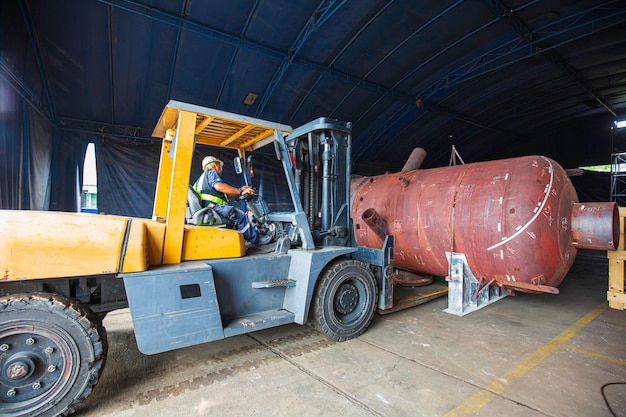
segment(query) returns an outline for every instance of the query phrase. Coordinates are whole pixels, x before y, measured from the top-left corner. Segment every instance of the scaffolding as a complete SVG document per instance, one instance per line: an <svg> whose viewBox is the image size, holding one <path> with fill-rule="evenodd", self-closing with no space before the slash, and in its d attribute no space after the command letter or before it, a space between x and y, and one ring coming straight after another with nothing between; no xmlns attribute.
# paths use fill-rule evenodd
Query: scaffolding
<svg viewBox="0 0 626 417"><path fill-rule="evenodd" d="M618 206L626 207L626 153L613 153L611 160L611 189L610 193L611 201L616 202Z"/></svg>

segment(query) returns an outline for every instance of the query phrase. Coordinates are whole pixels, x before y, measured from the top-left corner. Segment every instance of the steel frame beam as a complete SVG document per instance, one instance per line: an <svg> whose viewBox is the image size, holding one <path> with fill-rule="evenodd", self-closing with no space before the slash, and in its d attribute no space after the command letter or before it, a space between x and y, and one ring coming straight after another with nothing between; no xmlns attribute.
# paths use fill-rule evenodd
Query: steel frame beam
<svg viewBox="0 0 626 417"><path fill-rule="evenodd" d="M544 41L560 35L568 35L566 39L545 49L538 49L538 40L533 40L528 44L518 38L494 49L452 71L419 94L412 100L400 108L367 139L354 155L354 161L358 160L370 147L388 133L395 131L399 128L395 123L407 123L407 115L414 115L416 107L415 102L422 102L425 106L429 103L428 99L440 91L506 67L525 59L550 51L570 42L580 39L623 22L626 18L626 7L609 7L619 1L613 0L603 4L559 19L546 24L529 34L533 39L540 38ZM521 52L524 56L503 62L505 58ZM380 97L362 116L363 116L385 97ZM486 127L490 125L486 123L478 123Z"/></svg>
<svg viewBox="0 0 626 417"><path fill-rule="evenodd" d="M152 137L152 130L138 127L125 126L121 125L66 118L60 118L58 127L64 130L91 135L95 137L99 137L108 136L131 140L140 140L161 141Z"/></svg>
<svg viewBox="0 0 626 417"><path fill-rule="evenodd" d="M414 103L419 102L423 106L425 100L413 99L403 107L395 112L393 116L377 129L374 134L367 139L364 146L359 148L357 155L355 155L355 161L366 152L369 148L378 138L387 133L397 121L405 119L405 114L414 111ZM495 18L463 36L421 63L410 71L393 85L390 89L394 90L400 85L422 68L457 45L499 21L499 18ZM356 125L387 96L383 95L373 102L368 108L354 123ZM541 0L534 0L517 8L516 11L520 11ZM481 127L482 126L487 127L487 125L474 120L472 125ZM463 115L463 119L469 119L469 117ZM460 112L455 115L460 115Z"/></svg>
<svg viewBox="0 0 626 417"><path fill-rule="evenodd" d="M180 26L177 28L177 32L174 50L172 56L172 60L170 68L170 74L168 82L167 96L167 100L169 100L171 96L171 93L176 66L180 41L181 34L182 30L182 21ZM187 6L187 0L183 0L183 2L180 15L183 16L185 15Z"/></svg>
<svg viewBox="0 0 626 417"><path fill-rule="evenodd" d="M36 34L33 29L32 19L31 14L24 0L18 0L19 6L26 30L28 34L29 40L37 66L37 69L42 83L44 99L48 114L49 115L45 117L50 120L56 125L56 114L50 90L50 86L47 78L44 64L41 55L41 48ZM39 110L44 110L43 103Z"/></svg>
<svg viewBox="0 0 626 417"><path fill-rule="evenodd" d="M344 0L337 4L339 0L322 0L322 1L304 26L286 54L283 58L278 68L274 74L269 86L265 91L255 113L255 118L262 114L280 82L290 66L310 36L317 30L348 1Z"/></svg>
<svg viewBox="0 0 626 417"><path fill-rule="evenodd" d="M410 40L416 36L421 32L433 24L450 11L465 1L463 0L457 0L457 1L430 19L406 37L393 48L382 58L363 76L363 80L367 79L372 73L382 65L385 61ZM356 84L352 88L336 106L330 115L332 117L335 113L360 85L361 84ZM397 83L392 88L393 91L399 84Z"/></svg>
<svg viewBox="0 0 626 417"><path fill-rule="evenodd" d="M185 18L180 17L133 0L96 0L98 1L147 18L193 33L199 36L219 41L237 48L245 49L273 59L282 60L288 57L288 52L281 51L247 39L241 36L237 36ZM408 93L391 90L387 87L371 82L362 80L360 77L300 58L293 58L291 65L307 68L316 72L327 75L344 83L353 85L359 84L371 91L380 94L387 94L394 97L411 97Z"/></svg>
<svg viewBox="0 0 626 417"><path fill-rule="evenodd" d="M115 83L113 59L113 45L112 22L112 13L111 6L107 6L108 34L108 39L109 43L108 45L109 65L110 83L109 81L110 90L111 120L114 125L116 120L115 107Z"/></svg>
<svg viewBox="0 0 626 417"><path fill-rule="evenodd" d="M52 124L55 124L51 119L49 114L47 114L40 97L36 94L24 80L11 69L10 65L5 62L4 59L0 58L0 77L10 85L16 93L26 101L31 107Z"/></svg>
<svg viewBox="0 0 626 417"><path fill-rule="evenodd" d="M408 103L397 111L390 121L396 121L380 127L365 143L372 144L397 121L404 120L406 115L417 108L415 96L405 92L398 91L395 86L391 88L373 83L356 76L333 69L332 64L325 66L296 57L299 51L311 32L304 27L300 37L301 43L294 42L294 54L286 53L246 39L242 36L236 36L132 0L97 0L103 3L178 28L179 32L184 30L231 45L237 49L242 48L285 62L314 70L320 74L317 83L326 75L354 86L360 86L381 95L377 102L386 97L395 97ZM423 99L428 98L442 89L450 87L547 51L534 49L538 42L533 42L529 45L518 46L522 41L518 40L495 49L449 74L419 95ZM626 8L617 7L617 1L611 1L577 14L564 17L555 22L550 23L532 32L533 36L547 34L543 40L559 35L573 33L566 40L550 47L551 49L615 25L624 20L622 16L626 14ZM29 15L23 0L18 0L24 16L44 87L44 92L50 120L56 125L63 128L57 121L51 96L37 40L30 24ZM524 57L502 63L502 59L526 49ZM28 88L20 88L15 90L24 97L38 97ZM34 108L45 114L41 100L28 100ZM99 124L91 121L93 128L86 130L99 134ZM5 65L0 60L0 69L9 74ZM356 156L355 160L368 149L364 147ZM170 89L173 77L173 69L170 77ZM333 61L346 50L346 46ZM12 74L6 79L16 79ZM475 121L486 128L488 125ZM278 71L278 82L282 76ZM333 14L323 14L328 18ZM359 32L353 38L350 43L358 36ZM380 11L384 11L391 2ZM176 62L173 58L172 68Z"/></svg>
<svg viewBox="0 0 626 417"><path fill-rule="evenodd" d="M493 49L450 72L417 95L421 99L426 100L443 90L498 70L534 56L548 52L564 45L617 25L626 21L626 6L618 7L619 6L608 7L620 1L612 0L601 5L593 7L583 11L566 16L546 24L527 34L521 39L515 39ZM539 44L558 36L564 36L565 39L549 46L545 49L541 49ZM507 60L508 58L517 54L522 56Z"/></svg>
<svg viewBox="0 0 626 417"><path fill-rule="evenodd" d="M233 52L226 71L218 93L217 97L215 101L214 107L219 108L219 103L228 79L232 69L232 67L237 56L239 51L239 46ZM244 38L253 17L259 4L259 0L256 0L254 4L251 9L245 24L241 31L240 36L242 38Z"/></svg>
<svg viewBox="0 0 626 417"><path fill-rule="evenodd" d="M335 56L328 65L327 68L332 68L336 62L343 54L356 40L364 30L374 22L393 4L395 0L389 0L386 4L379 9L352 37ZM326 71L319 74L317 79L309 89L293 112L287 124L291 124L295 116L299 111L313 91L326 74Z"/></svg>
<svg viewBox="0 0 626 417"><path fill-rule="evenodd" d="M616 118L617 112L613 106L608 100L592 87L586 79L562 57L547 44L539 39L535 47L548 52L541 55L556 67L565 73L604 107ZM515 13L505 4L499 0L483 0L492 11L497 15L499 15L507 21L519 36L522 39L528 43L532 44L534 40L533 37L533 30Z"/></svg>

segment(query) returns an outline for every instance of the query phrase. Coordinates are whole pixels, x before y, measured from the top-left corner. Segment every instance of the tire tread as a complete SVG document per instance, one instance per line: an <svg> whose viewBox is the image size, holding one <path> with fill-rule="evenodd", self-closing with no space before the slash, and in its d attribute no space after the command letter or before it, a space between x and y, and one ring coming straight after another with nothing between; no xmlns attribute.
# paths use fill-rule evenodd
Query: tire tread
<svg viewBox="0 0 626 417"><path fill-rule="evenodd" d="M77 301L59 295L46 293L32 293L28 294L17 294L0 298L0 312L31 309L54 312L67 317L82 328L89 339L89 343L93 350L93 358L81 358L80 366L85 360L89 361L86 380L84 384L84 388L70 399L64 397L54 406L35 416L67 416L74 413L76 409L92 391L101 376L106 360L108 351L107 334L98 316L86 306ZM64 401L68 403L59 407Z"/></svg>
<svg viewBox="0 0 626 417"><path fill-rule="evenodd" d="M374 282L373 309L375 312L378 302L378 289L376 280L366 264L358 260L341 258L335 261L329 265L318 281L314 295L314 302L312 318L313 327L318 330L337 341L342 342L356 338L365 332L373 319L373 312L369 317L366 323L363 323L359 331L353 334L344 336L338 334L330 327L323 314L325 301L323 295L332 283L332 278L345 269L353 267L359 267L371 274Z"/></svg>

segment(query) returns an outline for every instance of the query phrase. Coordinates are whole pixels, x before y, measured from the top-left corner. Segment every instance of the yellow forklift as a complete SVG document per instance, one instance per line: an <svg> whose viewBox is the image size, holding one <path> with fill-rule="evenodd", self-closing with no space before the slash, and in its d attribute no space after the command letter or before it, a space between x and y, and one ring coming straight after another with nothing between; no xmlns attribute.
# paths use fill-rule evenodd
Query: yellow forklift
<svg viewBox="0 0 626 417"><path fill-rule="evenodd" d="M71 414L97 384L107 356L107 338L101 319L110 311L129 307L138 346L144 354L155 354L289 323L305 324L309 318L315 327L339 342L360 336L370 324L375 310L392 308L392 287L389 276L392 269L393 239L389 236L381 249L361 248L354 243L350 215L351 125L323 117L296 129L284 125L172 100L165 108L152 135L163 140L152 219L95 214L24 211L0 211L0 266L3 272L0 281L0 416L51 416ZM189 188L193 152L198 144L237 150L234 165L246 184L252 184L247 156L262 148L275 155L281 164L293 209L274 213L260 194L240 196L255 224L271 244L247 248L242 234L219 223L209 210L196 206Z"/></svg>

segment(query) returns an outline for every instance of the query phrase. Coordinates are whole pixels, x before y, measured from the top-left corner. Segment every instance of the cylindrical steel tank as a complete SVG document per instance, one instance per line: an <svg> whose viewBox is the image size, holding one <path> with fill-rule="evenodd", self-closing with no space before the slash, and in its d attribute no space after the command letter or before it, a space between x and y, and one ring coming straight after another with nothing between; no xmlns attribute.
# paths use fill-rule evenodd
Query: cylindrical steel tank
<svg viewBox="0 0 626 417"><path fill-rule="evenodd" d="M352 203L351 212L357 244L367 247L381 247L385 233L394 236L394 267L404 271L449 276L447 252L465 253L469 267L476 278L514 290L530 292L554 292L573 263L578 248L615 249L619 239L617 206L613 203L579 204L576 193L565 171L553 160L539 155L516 158L353 179L351 189Z"/></svg>

